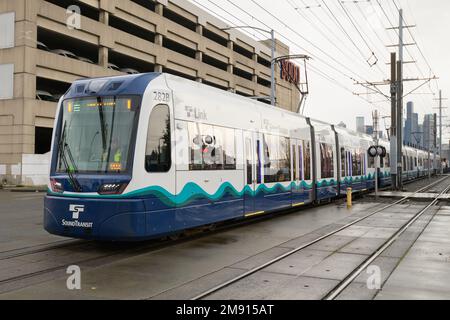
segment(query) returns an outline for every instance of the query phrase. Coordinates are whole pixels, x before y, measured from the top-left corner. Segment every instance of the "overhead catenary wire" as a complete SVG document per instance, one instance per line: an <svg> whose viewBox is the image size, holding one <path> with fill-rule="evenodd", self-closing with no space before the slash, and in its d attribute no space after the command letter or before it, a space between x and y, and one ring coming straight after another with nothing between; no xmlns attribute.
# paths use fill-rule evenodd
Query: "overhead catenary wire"
<svg viewBox="0 0 450 320"><path fill-rule="evenodd" d="M425 55L419 43L416 39L410 28L407 28L409 35L410 33L411 38L416 45L417 48L420 54L424 60L428 67L430 72L430 76L434 76L435 74L432 69L431 65ZM396 0L392 0L393 3L397 10L400 10L400 8L395 1ZM408 2L406 0L407 5L411 12L412 12ZM439 88L437 80L436 79L437 90L439 90ZM403 16L403 20L405 23L406 24L405 18Z"/></svg>
<svg viewBox="0 0 450 320"><path fill-rule="evenodd" d="M195 2L199 4L210 12L220 17L231 24L233 27L236 26L232 21L216 13L218 12L213 11L199 3L197 0L192 0ZM224 11L228 14L234 17L239 21L244 24L246 24L246 22L236 17L229 12L222 8L221 9ZM348 88L340 84L337 83L339 82L335 79L332 79L331 81L346 89L346 90L350 90ZM209 0L207 0L207 1L216 6L219 8L221 7L218 6L213 2ZM257 36L257 38L261 40L261 38L258 38ZM317 67L316 70L319 70ZM322 74L324 74L323 71Z"/></svg>
<svg viewBox="0 0 450 320"><path fill-rule="evenodd" d="M197 0L191 0L208 12L218 17L224 21L230 24L230 26L235 26L235 23L233 22L229 19L220 14L204 5L199 1ZM255 29L254 31L257 33L261 34L264 38L259 37L254 33L249 32L248 29L244 29L241 31L250 36L252 36L258 39L259 40L264 40L268 37L266 35L260 31ZM243 20L237 18L237 17L233 17L242 23L244 23ZM216 6L217 6L213 1L207 0L207 1ZM227 12L227 11L222 8L219 7L221 10Z"/></svg>
<svg viewBox="0 0 450 320"><path fill-rule="evenodd" d="M352 70L338 61L334 61L338 64L355 75L355 77L350 75L344 71L340 70L334 65L331 64L321 57L314 54L299 45L297 41L292 40L280 33L280 37L284 39L288 42L294 46L302 50L302 53L307 53L311 55L315 60L323 64L336 72L341 75L345 78L354 81L359 81L354 78L361 78L361 76L357 74ZM328 56L330 56L316 45L310 41L306 39L301 35L273 14L269 12L263 7L254 1L251 2L255 3L259 7L269 14L270 16L290 30L295 34L304 40L312 45L322 53ZM245 10L231 1L226 0L231 4L238 9L243 12L247 15L254 21L256 21L267 28L272 29L269 25ZM331 80L326 71L321 71L320 76L326 79L331 83L335 84L338 82L335 80ZM360 97L358 97L370 104L373 105L373 104L370 100ZM314 71L318 73L319 68L315 65ZM236 19L235 15L227 11L229 15ZM354 93L344 85L342 85L348 89L347 91Z"/></svg>
<svg viewBox="0 0 450 320"><path fill-rule="evenodd" d="M318 16L312 8L316 8L307 5L304 0L300 0L301 2L305 7L304 9L307 9L307 13L308 12L315 18L311 21L316 21L322 25L331 36L332 34L334 38L338 41L339 41L341 47L342 47L349 51L353 55L359 59L355 53L349 49L345 43L342 40L327 23L325 23L323 19ZM318 3L317 1L319 0L316 0L317 4ZM296 0L291 0L294 1Z"/></svg>
<svg viewBox="0 0 450 320"><path fill-rule="evenodd" d="M209 12L215 15L216 15L225 21L227 21L232 27L236 27L237 25L235 24L230 20L221 15L207 7L200 3L196 0L192 0L201 6L203 8ZM232 16L245 25L247 23L244 21L236 17L226 10L220 7L216 4L209 0L205 0L212 4L228 14L228 15ZM331 83L335 84L339 83L334 78L332 81L331 79ZM343 85L339 84L338 84L340 87L344 88L349 91L350 91L348 88ZM261 40L265 40L265 38L263 39L254 35L257 39ZM322 71L321 75L326 75ZM261 31L259 33L264 35ZM318 68L315 69L319 70Z"/></svg>
<svg viewBox="0 0 450 320"><path fill-rule="evenodd" d="M429 63L422 50L413 33L411 28L406 28L412 40L422 57L424 61L427 65L429 69L429 78L436 78L434 73ZM437 95L436 94L431 87L429 83L435 83L438 91L439 87L437 79L430 79L436 81L431 81L425 82L428 84L427 88L433 95ZM400 11L400 6L393 0L389 1L394 12ZM424 111L429 108L430 102L426 100L424 96L420 96L423 104ZM426 78L425 74L420 67L420 66L417 62L416 65L417 69L422 76ZM405 14L402 16L402 20L405 25L409 25L406 21ZM415 59L413 56L413 60L419 60Z"/></svg>
<svg viewBox="0 0 450 320"><path fill-rule="evenodd" d="M367 24L373 33L376 37L380 44L382 45L383 49L382 51L386 51L389 56L390 52L387 47L384 46L384 41L375 29L372 23L367 23ZM367 19L367 18L361 7L362 2L353 2L355 5L358 11L363 19ZM377 17L378 20L379 18L375 10L374 11L374 12ZM369 2L370 4L371 2L370 0L365 3Z"/></svg>
<svg viewBox="0 0 450 320"><path fill-rule="evenodd" d="M316 29L328 42L342 54L342 56L348 59L348 61L354 61L355 59L352 55L351 57L352 51L345 52L343 47L342 42L338 44L333 40L332 40L328 34L333 34L335 38L337 36L325 25L321 19L318 19L314 14L315 20L310 18L296 5L295 0L285 0L294 10L294 12ZM319 22L326 26L325 31L319 26L318 22ZM359 57L355 60L359 62Z"/></svg>
<svg viewBox="0 0 450 320"><path fill-rule="evenodd" d="M303 47L298 44L298 41L294 41L290 39L282 33L275 29L279 36L293 46L296 47L304 53L308 54L316 60L322 63L331 69L337 72L346 78L355 81L353 76L339 69L335 66L326 61L322 58L314 54L310 51ZM272 27L258 18L248 12L241 7L237 5L231 0L226 0L236 8L244 13L249 16L252 20L256 21L267 28L272 30ZM350 69L348 67L344 66L349 71L357 77L360 76ZM281 22L277 17L278 21ZM341 65L343 63L338 63Z"/></svg>
<svg viewBox="0 0 450 320"><path fill-rule="evenodd" d="M371 50L372 56L377 60L371 64L370 60L371 56L367 61L371 66L375 65L379 68L380 68L378 64L378 58L375 53L375 52L371 46L366 38L366 37L361 30L360 26L355 22L353 17L351 14L345 7L341 1L337 1L342 9L350 22L353 26L369 50L370 52ZM382 72L381 68L380 71Z"/></svg>
<svg viewBox="0 0 450 320"><path fill-rule="evenodd" d="M342 24L336 16L331 9L326 3L324 0L322 0L322 2L325 7L328 11L336 24L341 30L348 39L353 45L360 54L364 60L368 62L369 63L367 58L365 54L362 51L360 47L356 44L355 40L351 37Z"/></svg>
<svg viewBox="0 0 450 320"><path fill-rule="evenodd" d="M339 65L357 77L361 77L348 67L344 65L334 57L311 41L287 24L281 19L254 0L249 0L254 4L263 11L296 35L301 39L312 46L322 54L326 56L330 59L335 63ZM317 55L313 54L308 50L305 50L307 53L316 59L319 59ZM354 77L346 75L350 78L354 80Z"/></svg>
<svg viewBox="0 0 450 320"><path fill-rule="evenodd" d="M230 26L234 27L238 26L237 25L227 18L226 18L215 11L205 6L198 1L196 0L191 0L193 1L209 12L219 17L230 24ZM318 70L320 69L318 68L314 68L317 73L321 72L320 73L319 75L323 77L327 80L336 85L346 90L351 92L351 90L346 87L338 82L337 80L332 78L328 76L323 72ZM224 9L222 7L221 10L232 16L236 18L236 20L240 21L241 23L246 24L246 22L236 17ZM218 5L209 0L206 0L209 2L219 8L221 7L217 6ZM254 35L257 39L262 40L266 40L261 38ZM260 33L264 35L261 31Z"/></svg>

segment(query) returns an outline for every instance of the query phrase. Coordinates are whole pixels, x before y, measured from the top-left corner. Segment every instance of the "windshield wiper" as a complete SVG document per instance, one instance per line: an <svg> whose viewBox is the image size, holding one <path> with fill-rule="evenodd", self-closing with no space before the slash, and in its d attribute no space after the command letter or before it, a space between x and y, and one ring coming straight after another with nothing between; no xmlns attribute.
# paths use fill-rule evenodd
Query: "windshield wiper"
<svg viewBox="0 0 450 320"><path fill-rule="evenodd" d="M102 102L102 98L100 97L99 97L97 99L98 106L99 105L98 109L100 122L101 129L102 143L103 149L103 153L105 153L107 148L106 126Z"/></svg>
<svg viewBox="0 0 450 320"><path fill-rule="evenodd" d="M68 175L70 183L75 191L76 192L81 192L82 188L76 177L74 176L70 166L69 164L65 153L67 152L68 154L74 170L73 171L78 172L76 165L71 152L69 146L66 142L66 126L67 122L65 122L63 128L61 140L59 145L59 149L60 157L66 169L66 172Z"/></svg>

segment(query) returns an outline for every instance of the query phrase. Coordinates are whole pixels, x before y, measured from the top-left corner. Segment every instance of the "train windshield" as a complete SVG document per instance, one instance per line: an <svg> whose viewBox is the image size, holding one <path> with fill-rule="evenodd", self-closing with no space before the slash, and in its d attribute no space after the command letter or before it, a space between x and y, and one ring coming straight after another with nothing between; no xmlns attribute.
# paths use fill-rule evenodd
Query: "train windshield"
<svg viewBox="0 0 450 320"><path fill-rule="evenodd" d="M83 173L87 174L126 173L131 169L133 140L135 140L140 102L140 97L95 97L91 98L69 99L64 101L62 108L62 121L60 127L59 141L57 141L58 152L57 173Z"/></svg>

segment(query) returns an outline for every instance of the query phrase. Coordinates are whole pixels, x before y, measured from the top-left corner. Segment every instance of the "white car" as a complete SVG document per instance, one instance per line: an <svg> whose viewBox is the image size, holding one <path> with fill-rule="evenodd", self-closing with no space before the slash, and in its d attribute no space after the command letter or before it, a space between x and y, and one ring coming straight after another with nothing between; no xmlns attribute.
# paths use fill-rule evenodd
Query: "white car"
<svg viewBox="0 0 450 320"><path fill-rule="evenodd" d="M108 69L116 71L120 71L120 68L116 65L112 63L108 63Z"/></svg>
<svg viewBox="0 0 450 320"><path fill-rule="evenodd" d="M51 50L51 52L59 55L62 56L78 60L78 57L73 53L69 51L60 49L54 49L56 50Z"/></svg>
<svg viewBox="0 0 450 320"><path fill-rule="evenodd" d="M50 93L46 91L41 90L37 90L36 93L36 99L41 101L54 102L58 102L58 99Z"/></svg>
<svg viewBox="0 0 450 320"><path fill-rule="evenodd" d="M78 57L78 60L84 62L91 64L95 64L92 60L84 57Z"/></svg>
<svg viewBox="0 0 450 320"><path fill-rule="evenodd" d="M47 45L46 46L43 42L39 42L38 40L37 45L37 47L39 50L50 51L50 50Z"/></svg>
<svg viewBox="0 0 450 320"><path fill-rule="evenodd" d="M135 74L139 74L140 72L134 69L130 68L124 68L120 69L121 72L126 73L131 75Z"/></svg>

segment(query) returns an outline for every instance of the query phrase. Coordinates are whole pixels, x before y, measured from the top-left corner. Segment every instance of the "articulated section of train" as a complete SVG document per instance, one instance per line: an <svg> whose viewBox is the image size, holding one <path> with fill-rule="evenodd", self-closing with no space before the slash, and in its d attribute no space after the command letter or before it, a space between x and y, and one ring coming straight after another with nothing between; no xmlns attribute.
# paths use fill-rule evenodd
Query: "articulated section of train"
<svg viewBox="0 0 450 320"><path fill-rule="evenodd" d="M131 241L159 237L191 228L248 217L332 199L344 194L349 186L356 192L373 189L375 184L375 165L366 152L373 143L372 137L288 112L242 97L168 74L146 74L76 81L60 100L55 126L50 177L44 212L45 229L50 233L69 237L104 240ZM414 179L425 175L436 168L439 158L420 150L405 147L403 159L404 180ZM381 162L379 174L379 186L391 185L389 141L380 141L388 152Z"/></svg>

